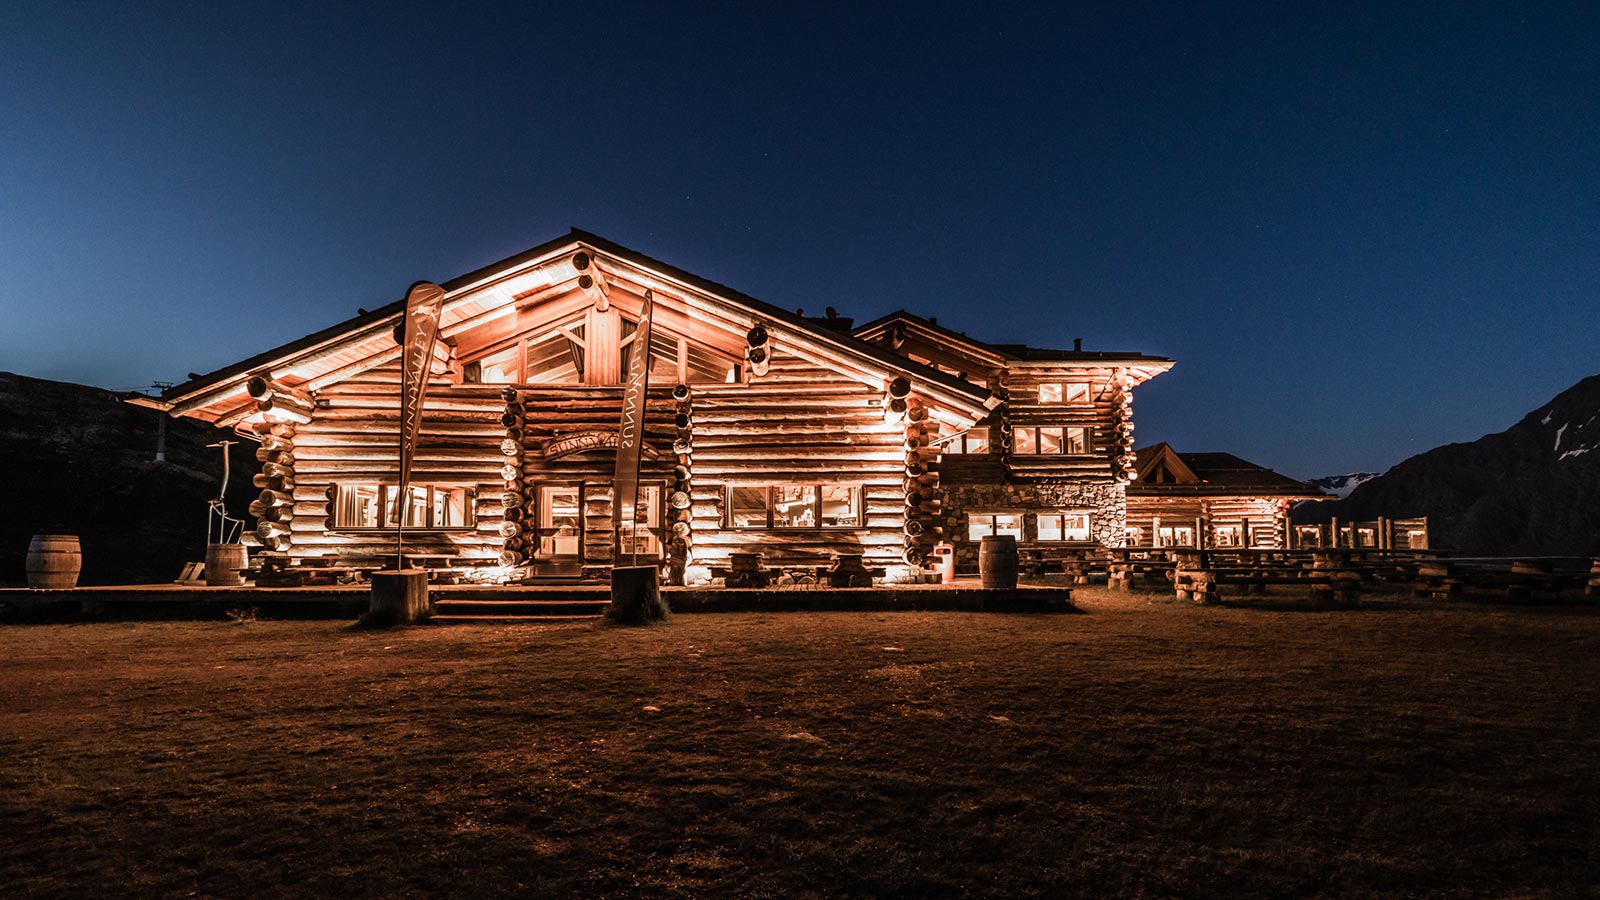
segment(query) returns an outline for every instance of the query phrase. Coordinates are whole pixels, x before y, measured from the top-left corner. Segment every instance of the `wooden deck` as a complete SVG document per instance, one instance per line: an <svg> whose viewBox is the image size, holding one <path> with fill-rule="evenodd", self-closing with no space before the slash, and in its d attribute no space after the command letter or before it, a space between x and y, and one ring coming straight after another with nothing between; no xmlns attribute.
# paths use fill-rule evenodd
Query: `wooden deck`
<svg viewBox="0 0 1600 900"><path fill-rule="evenodd" d="M763 588L665 587L661 590L673 612L861 610L1065 611L1071 609L1071 591L1068 587L1024 585L1008 590L984 590L975 578L946 585L889 585L854 588L799 586ZM288 619L298 613L326 616L347 612L353 617L368 607L369 585L341 585L285 588L221 587L158 584L123 586L89 586L59 590L0 588L0 603L30 612L93 616L135 610L218 615L227 609L256 607ZM599 583L540 585L441 585L432 587L429 594L437 607L470 608L479 613L496 605L579 604L602 605L609 600L610 585Z"/></svg>

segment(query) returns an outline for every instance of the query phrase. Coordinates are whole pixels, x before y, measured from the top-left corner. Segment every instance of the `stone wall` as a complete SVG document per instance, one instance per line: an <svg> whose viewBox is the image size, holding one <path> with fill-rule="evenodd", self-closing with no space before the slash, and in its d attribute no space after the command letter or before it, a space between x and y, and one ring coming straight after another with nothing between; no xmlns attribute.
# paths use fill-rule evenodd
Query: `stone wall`
<svg viewBox="0 0 1600 900"><path fill-rule="evenodd" d="M967 510L1019 510L1024 512L1022 543L1032 542L1037 538L1036 513L1041 510L1073 510L1086 509L1092 511L1091 528L1094 539L1106 547L1122 547L1125 541L1126 507L1124 484L1115 482L1014 482L1004 484L961 484L944 486L943 494L949 538L954 548L957 570L974 572L978 564L979 543L968 539Z"/></svg>

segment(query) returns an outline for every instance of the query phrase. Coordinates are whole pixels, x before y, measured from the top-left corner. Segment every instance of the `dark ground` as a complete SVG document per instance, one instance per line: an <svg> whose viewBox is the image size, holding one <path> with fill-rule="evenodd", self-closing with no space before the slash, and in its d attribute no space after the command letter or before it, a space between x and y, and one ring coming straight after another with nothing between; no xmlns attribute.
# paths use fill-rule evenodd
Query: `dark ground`
<svg viewBox="0 0 1600 900"><path fill-rule="evenodd" d="M1600 608L1421 604L1378 598L1358 612L1207 608L1085 590L1079 615L1034 616L950 613L685 614L656 629L459 627L359 633L332 622L22 624L0 628L0 892L12 897L432 897L522 896L1591 897L1600 883Z"/></svg>

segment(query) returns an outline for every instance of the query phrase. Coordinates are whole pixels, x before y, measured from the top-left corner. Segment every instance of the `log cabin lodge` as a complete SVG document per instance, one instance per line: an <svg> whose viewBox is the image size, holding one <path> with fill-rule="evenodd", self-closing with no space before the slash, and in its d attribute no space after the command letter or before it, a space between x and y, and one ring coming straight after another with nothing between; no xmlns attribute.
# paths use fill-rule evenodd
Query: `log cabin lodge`
<svg viewBox="0 0 1600 900"><path fill-rule="evenodd" d="M958 571L975 571L982 536L1009 533L1025 548L1080 548L1171 545L1283 547L1293 538L1286 505L1321 492L1222 453L1183 457L1165 445L1134 449L1134 388L1172 368L1173 360L1144 354L987 343L904 311L855 327L849 318L791 313L577 229L569 234L441 285L446 292L404 522L406 550L442 565L493 567L515 580L606 576L619 547L663 564L673 583L704 583L738 551L760 550L769 562L824 565L837 553L859 553L870 568L918 567L949 551ZM255 555L297 566L393 555L401 505L397 486L402 302L396 302L168 390L149 404L256 440ZM638 513L633 524L614 522L612 489L622 388L646 290L654 296ZM1250 477L1217 476L1220 457Z"/></svg>

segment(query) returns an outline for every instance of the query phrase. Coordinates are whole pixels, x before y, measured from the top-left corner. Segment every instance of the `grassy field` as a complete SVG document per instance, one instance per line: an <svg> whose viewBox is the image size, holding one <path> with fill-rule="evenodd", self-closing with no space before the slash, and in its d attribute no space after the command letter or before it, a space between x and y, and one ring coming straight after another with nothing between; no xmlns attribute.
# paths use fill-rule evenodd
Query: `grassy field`
<svg viewBox="0 0 1600 900"><path fill-rule="evenodd" d="M1080 591L1082 615L1030 616L946 613L682 615L658 629L460 627L371 634L330 622L178 623L6 626L0 630L0 891L8 897L948 896L1239 897L1243 896L1554 897L1594 895L1600 874L1600 608L1527 608L1375 602L1355 613L1192 607L1157 598Z"/></svg>

